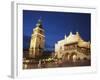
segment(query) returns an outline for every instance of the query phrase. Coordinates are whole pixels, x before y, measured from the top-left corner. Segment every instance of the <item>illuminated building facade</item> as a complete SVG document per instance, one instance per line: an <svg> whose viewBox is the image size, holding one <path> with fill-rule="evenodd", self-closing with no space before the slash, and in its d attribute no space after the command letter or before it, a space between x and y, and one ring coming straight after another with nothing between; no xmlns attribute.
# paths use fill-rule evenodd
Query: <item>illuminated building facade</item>
<svg viewBox="0 0 100 80"><path fill-rule="evenodd" d="M58 41L55 45L55 57L60 58L66 60L70 60L74 61L79 60L90 60L90 55L91 57L90 52L90 42L87 42L85 41L81 38L79 33L77 31L76 34L72 34L72 33L71 31L68 37L65 35L65 38L62 40Z"/></svg>
<svg viewBox="0 0 100 80"><path fill-rule="evenodd" d="M44 50L45 40L44 30L42 24L42 22L39 18L37 25L36 23L36 28L33 29L33 32L31 36L30 46L29 51L29 56L33 58L39 57L42 56L43 50Z"/></svg>

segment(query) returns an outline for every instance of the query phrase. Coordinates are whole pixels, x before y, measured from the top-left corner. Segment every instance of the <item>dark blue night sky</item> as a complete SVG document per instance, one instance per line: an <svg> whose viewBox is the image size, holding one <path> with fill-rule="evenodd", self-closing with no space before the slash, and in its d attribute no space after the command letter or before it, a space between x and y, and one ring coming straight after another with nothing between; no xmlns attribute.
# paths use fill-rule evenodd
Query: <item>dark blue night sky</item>
<svg viewBox="0 0 100 80"><path fill-rule="evenodd" d="M90 41L91 37L90 30L91 32L91 14L85 13L77 13L61 12L55 12L39 11L23 10L23 47L25 48L29 48L29 46L31 35L34 27L35 29L36 25L36 24L38 20L41 17L44 30L45 30L45 35L46 43L45 45L46 49L54 49L54 44L58 41L62 39L63 39L65 34L68 36L70 32L76 33L74 32L78 31L83 39L87 41Z"/></svg>

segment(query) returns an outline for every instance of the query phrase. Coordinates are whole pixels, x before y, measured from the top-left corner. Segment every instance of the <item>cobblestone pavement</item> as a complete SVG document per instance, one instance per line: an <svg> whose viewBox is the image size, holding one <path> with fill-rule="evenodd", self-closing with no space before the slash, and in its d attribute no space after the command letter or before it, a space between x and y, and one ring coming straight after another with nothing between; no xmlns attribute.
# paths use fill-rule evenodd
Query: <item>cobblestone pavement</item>
<svg viewBox="0 0 100 80"><path fill-rule="evenodd" d="M82 60L84 61L78 61L74 62L70 61L60 61L56 62L52 61L53 62L47 62L39 64L35 63L36 64L31 63L25 64L23 65L23 69L31 69L44 68L51 68L64 67L70 67L83 66L90 66L91 65L91 61L87 60ZM26 68L25 66L26 64Z"/></svg>

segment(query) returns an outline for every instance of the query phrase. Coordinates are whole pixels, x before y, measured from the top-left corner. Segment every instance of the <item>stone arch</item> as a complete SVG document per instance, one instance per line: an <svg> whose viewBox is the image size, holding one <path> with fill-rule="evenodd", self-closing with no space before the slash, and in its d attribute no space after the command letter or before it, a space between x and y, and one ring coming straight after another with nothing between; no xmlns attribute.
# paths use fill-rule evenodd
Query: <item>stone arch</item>
<svg viewBox="0 0 100 80"><path fill-rule="evenodd" d="M70 53L71 55L70 56L70 60L74 62L76 62L77 58L77 53L75 52Z"/></svg>
<svg viewBox="0 0 100 80"><path fill-rule="evenodd" d="M83 59L84 61L88 60L85 56Z"/></svg>
<svg viewBox="0 0 100 80"><path fill-rule="evenodd" d="M67 51L66 53L64 53L63 58L66 62L67 61L69 60L68 56L69 58L69 53Z"/></svg>

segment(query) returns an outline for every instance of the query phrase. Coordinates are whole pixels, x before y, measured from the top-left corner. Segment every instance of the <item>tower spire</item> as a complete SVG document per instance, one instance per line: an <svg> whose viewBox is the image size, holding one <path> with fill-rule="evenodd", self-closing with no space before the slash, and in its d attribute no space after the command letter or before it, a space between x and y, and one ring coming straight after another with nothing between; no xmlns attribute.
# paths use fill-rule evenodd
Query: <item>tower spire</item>
<svg viewBox="0 0 100 80"><path fill-rule="evenodd" d="M66 33L65 35L65 39L67 39Z"/></svg>
<svg viewBox="0 0 100 80"><path fill-rule="evenodd" d="M79 35L79 32L77 30L76 35L80 36Z"/></svg>
<svg viewBox="0 0 100 80"><path fill-rule="evenodd" d="M42 26L42 22L41 17L38 19L38 23L37 21L36 27L43 28Z"/></svg>
<svg viewBox="0 0 100 80"><path fill-rule="evenodd" d="M70 32L70 35L72 35L72 32Z"/></svg>

